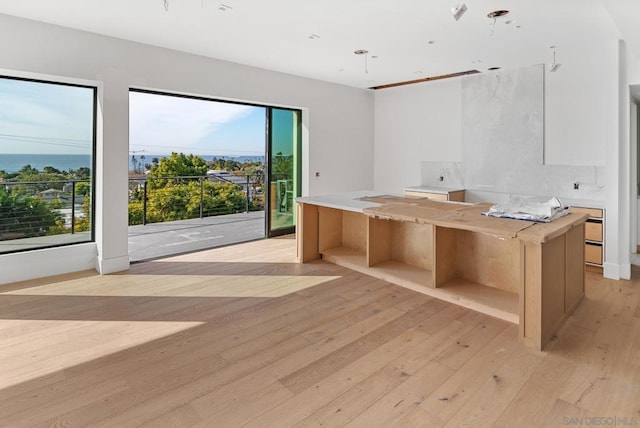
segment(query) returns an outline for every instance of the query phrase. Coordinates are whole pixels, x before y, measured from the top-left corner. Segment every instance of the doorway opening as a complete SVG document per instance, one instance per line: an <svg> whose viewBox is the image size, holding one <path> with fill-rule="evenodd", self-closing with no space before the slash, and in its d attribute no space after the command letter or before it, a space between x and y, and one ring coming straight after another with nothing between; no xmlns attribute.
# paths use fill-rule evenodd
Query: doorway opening
<svg viewBox="0 0 640 428"><path fill-rule="evenodd" d="M129 167L129 258L134 262L265 238L295 232L294 199L300 195L300 134L301 114L298 110L133 89L130 94Z"/></svg>

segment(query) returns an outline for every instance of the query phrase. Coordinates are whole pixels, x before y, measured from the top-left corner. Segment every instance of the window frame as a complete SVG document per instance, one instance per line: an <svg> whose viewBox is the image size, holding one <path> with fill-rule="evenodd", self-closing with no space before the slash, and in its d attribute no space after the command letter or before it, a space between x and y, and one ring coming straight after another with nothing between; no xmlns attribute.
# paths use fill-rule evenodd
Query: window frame
<svg viewBox="0 0 640 428"><path fill-rule="evenodd" d="M86 240L82 240L74 242L60 243L48 245L36 246L8 251L0 253L0 257L33 251L87 244L96 242L96 202L97 178L96 169L97 165L98 113L98 96L99 88L98 84L82 83L56 76L46 77L37 76L30 73L24 73L24 75L15 74L8 70L0 69L0 79L13 80L19 81L89 89L92 91L92 129L91 136L92 140L90 145L91 149L91 160L90 164L91 172L89 180L91 192L90 199L90 238ZM61 234L47 236L56 236ZM11 242L10 239L5 242Z"/></svg>

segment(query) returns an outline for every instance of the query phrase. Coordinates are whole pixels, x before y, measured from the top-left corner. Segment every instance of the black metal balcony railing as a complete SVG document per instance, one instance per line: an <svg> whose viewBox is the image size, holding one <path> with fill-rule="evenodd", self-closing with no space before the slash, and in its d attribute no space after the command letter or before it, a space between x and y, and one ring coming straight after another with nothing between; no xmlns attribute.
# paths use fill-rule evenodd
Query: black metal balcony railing
<svg viewBox="0 0 640 428"><path fill-rule="evenodd" d="M91 185L89 179L70 179L66 180L34 181L7 181L0 184L0 241L40 236L66 234L90 230L91 200L90 202Z"/></svg>
<svg viewBox="0 0 640 428"><path fill-rule="evenodd" d="M264 175L243 175L221 174L222 175L192 176L139 177L129 179L129 225L145 224L205 217L243 212L264 210Z"/></svg>

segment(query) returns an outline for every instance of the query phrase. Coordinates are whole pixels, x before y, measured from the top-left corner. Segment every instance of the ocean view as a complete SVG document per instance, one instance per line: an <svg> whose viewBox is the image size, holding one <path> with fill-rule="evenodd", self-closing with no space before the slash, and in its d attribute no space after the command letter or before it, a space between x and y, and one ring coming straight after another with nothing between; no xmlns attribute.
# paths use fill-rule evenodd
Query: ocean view
<svg viewBox="0 0 640 428"><path fill-rule="evenodd" d="M44 167L49 166L62 171L68 171L70 168L75 170L82 167L91 167L91 156L78 154L67 155L59 154L0 154L0 171L4 171L8 173L13 173L19 171L23 166L28 165L41 171ZM209 162L214 158L234 159L240 162L258 161L264 163L264 156L238 156L238 157L219 155L205 155L200 156ZM167 157L170 155L145 154L144 162L149 164L154 157L160 158ZM129 155L129 168L134 169L131 157ZM139 154L135 158L140 159Z"/></svg>
<svg viewBox="0 0 640 428"><path fill-rule="evenodd" d="M69 155L59 154L0 154L0 169L8 173L16 172L26 165L30 165L32 167L42 171L44 167L49 166L62 171L72 169L76 170L82 167L86 167L91 168L91 155L73 154Z"/></svg>

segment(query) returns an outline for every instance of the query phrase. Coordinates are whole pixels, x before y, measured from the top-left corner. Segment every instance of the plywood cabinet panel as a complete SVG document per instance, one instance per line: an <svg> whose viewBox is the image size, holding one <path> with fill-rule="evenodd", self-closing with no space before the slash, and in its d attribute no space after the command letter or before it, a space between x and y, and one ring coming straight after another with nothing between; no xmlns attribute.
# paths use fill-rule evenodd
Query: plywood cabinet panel
<svg viewBox="0 0 640 428"><path fill-rule="evenodd" d="M296 212L297 216L297 258L299 262L304 263L319 259L320 257L318 241L318 213L319 207L315 205L305 204L297 204Z"/></svg>
<svg viewBox="0 0 640 428"><path fill-rule="evenodd" d="M541 345L550 340L564 318L565 310L566 270L565 252L566 234L542 244L542 262L541 305Z"/></svg>
<svg viewBox="0 0 640 428"><path fill-rule="evenodd" d="M360 213L345 211L344 210L342 220L342 246L355 249L364 253L367 249L367 221L368 217Z"/></svg>
<svg viewBox="0 0 640 428"><path fill-rule="evenodd" d="M585 224L585 263L589 266L590 270L602 271L602 266L604 262L605 228L605 210L601 208L577 207L571 207L572 212L583 213L589 215L589 218Z"/></svg>
<svg viewBox="0 0 640 428"><path fill-rule="evenodd" d="M583 213L589 215L589 217L596 218L603 218L604 214L604 210L599 208L580 207L572 206L571 209L572 212Z"/></svg>
<svg viewBox="0 0 640 428"><path fill-rule="evenodd" d="M584 247L585 251L585 262L590 263L601 265L603 261L602 250L603 249L601 245L590 243L585 243Z"/></svg>
<svg viewBox="0 0 640 428"><path fill-rule="evenodd" d="M391 259L422 269L427 270L433 269L433 254L432 250L433 244L433 226L414 223L392 221L391 237L391 241L387 241L387 245L391 244Z"/></svg>
<svg viewBox="0 0 640 428"><path fill-rule="evenodd" d="M519 243L517 239L499 239L490 235L461 230L457 230L456 275L461 278L474 282L516 293L518 292L519 276Z"/></svg>
<svg viewBox="0 0 640 428"><path fill-rule="evenodd" d="M445 201L449 201L448 194L431 193L423 192L408 191L405 191L404 193L406 197L407 196L423 197L434 200Z"/></svg>
<svg viewBox="0 0 640 428"><path fill-rule="evenodd" d="M565 313L572 313L575 308L584 296L584 291L585 259L584 248L581 244L584 240L584 232L582 227L573 227L566 235L565 257L566 265L565 309Z"/></svg>
<svg viewBox="0 0 640 428"><path fill-rule="evenodd" d="M438 191L418 190L404 189L404 196L411 196L428 198L428 199L440 201L449 201L464 202L465 196L465 190Z"/></svg>
<svg viewBox="0 0 640 428"><path fill-rule="evenodd" d="M375 208L365 208L360 212L323 206L298 210L302 233L314 235L299 237L299 260L303 262L314 259L313 244L317 243L315 254L321 253L324 259L387 281L475 310L519 324L520 339L529 346L541 350L584 296L584 257L594 263L602 261L602 247L597 245L585 246L585 214L570 214L551 223L541 224L482 217L477 213L482 207L427 201L423 204L403 204L394 200ZM468 224L482 220L482 227L472 227Z"/></svg>
<svg viewBox="0 0 640 428"><path fill-rule="evenodd" d="M587 240L601 242L603 241L603 223L599 221L587 221L585 224L585 239Z"/></svg>

